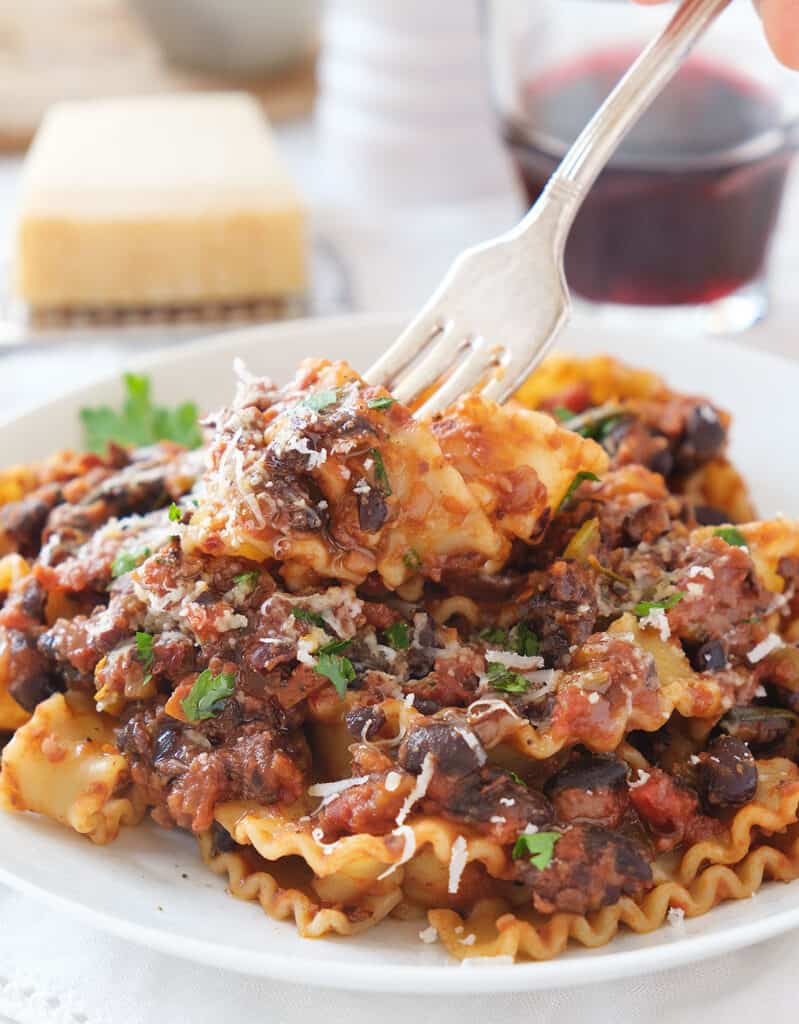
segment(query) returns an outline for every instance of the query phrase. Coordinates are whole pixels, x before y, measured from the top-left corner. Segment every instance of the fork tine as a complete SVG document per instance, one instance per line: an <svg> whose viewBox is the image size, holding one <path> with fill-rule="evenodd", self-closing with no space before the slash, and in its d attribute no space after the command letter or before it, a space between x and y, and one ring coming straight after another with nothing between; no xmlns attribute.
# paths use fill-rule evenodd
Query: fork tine
<svg viewBox="0 0 799 1024"><path fill-rule="evenodd" d="M406 373L400 373L393 383L392 392L399 401L410 404L439 382L443 375L455 365L459 346L465 340L456 335L454 323L450 321L434 336L429 346L429 351L424 353L419 363L409 367Z"/></svg>
<svg viewBox="0 0 799 1024"><path fill-rule="evenodd" d="M480 381L489 369L497 364L497 348L489 345L481 336L472 341L471 350L457 368L416 412L415 416L419 419L427 419L442 411L460 397L473 389Z"/></svg>
<svg viewBox="0 0 799 1024"><path fill-rule="evenodd" d="M363 375L365 380L370 384L381 385L391 390L393 384L397 377L431 342L442 329L442 324L434 315L432 308L428 305L405 329L390 347Z"/></svg>
<svg viewBox="0 0 799 1024"><path fill-rule="evenodd" d="M509 362L503 366L502 371L491 378L482 389L483 396L501 404L510 399L539 365L557 338L562 327L569 317L569 308L567 304L558 317L554 319L546 335L538 341L534 349L519 347L512 350L513 355Z"/></svg>

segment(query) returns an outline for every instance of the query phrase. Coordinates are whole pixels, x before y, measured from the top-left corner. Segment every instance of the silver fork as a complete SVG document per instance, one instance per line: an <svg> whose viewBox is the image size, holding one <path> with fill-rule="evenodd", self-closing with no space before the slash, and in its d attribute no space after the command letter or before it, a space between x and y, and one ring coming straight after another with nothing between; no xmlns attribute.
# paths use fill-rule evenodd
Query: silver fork
<svg viewBox="0 0 799 1024"><path fill-rule="evenodd" d="M501 403L508 399L540 362L567 321L571 306L563 268L564 247L572 222L591 185L626 134L681 65L689 51L730 0L684 0L667 25L636 60L573 144L533 207L515 229L460 254L429 301L392 346L364 375L370 383L385 385L402 402L416 406L419 419L439 413L466 391L477 390Z"/></svg>

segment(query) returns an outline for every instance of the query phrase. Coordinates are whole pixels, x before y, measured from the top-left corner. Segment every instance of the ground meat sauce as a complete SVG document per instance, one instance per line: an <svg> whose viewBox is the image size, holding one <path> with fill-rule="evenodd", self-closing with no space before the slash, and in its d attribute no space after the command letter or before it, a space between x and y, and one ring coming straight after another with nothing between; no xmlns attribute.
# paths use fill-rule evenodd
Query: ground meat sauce
<svg viewBox="0 0 799 1024"><path fill-rule="evenodd" d="M158 823L210 834L215 853L230 853L237 845L214 817L219 804L237 799L259 805L302 803L298 826L326 842L357 834L388 835L417 813L503 846L507 863L503 882L526 894L537 912L586 914L626 897L639 900L652 886L655 857L724 833L731 812L752 800L759 782L758 756L796 756L796 716L799 712L799 654L793 646L748 658L773 630L774 595L765 589L748 550L716 536L695 540L696 523L725 521L723 510L696 507L679 493L686 477L723 454L729 418L706 402L665 392L624 402L594 434L612 460L601 481L587 480L558 508L547 508L538 525L544 535L531 545L516 539L500 572L486 572L469 554L431 564L424 583L391 592L375 571L359 586L316 578L284 579L279 564L229 556L220 537L193 551L181 539L202 492L193 492L205 456L166 443L139 452L112 447L107 456L66 457L50 466L23 497L0 507L0 551L30 559L29 571L9 586L0 606L0 683L26 712L58 690L81 689L117 720L116 740ZM255 489L269 487L279 528L366 552L395 512L389 483L374 469L352 497L353 515L335 526L307 460L323 463L332 444L371 454L390 441L387 422L332 401L304 421L293 445L269 444ZM672 741L657 659L629 632L611 628L625 614L686 659L696 679L716 682L725 702L708 724L706 741ZM217 466L238 437L254 444L287 402L286 394L253 380L243 385L236 408L220 417L211 460ZM493 479L502 518L544 503L543 483L530 467ZM591 412L591 388L582 384L544 403L555 414ZM780 562L790 614L798 613L799 558ZM210 682L220 693L200 714L194 707L197 687ZM548 755L526 757L516 734L552 745ZM337 736L337 757L308 744L324 729ZM677 595L651 624L639 610ZM446 624L435 618L450 596L460 598ZM307 791L320 777L334 786L315 799ZM418 567L420 555L410 548L404 564ZM397 405L391 423L411 423Z"/></svg>

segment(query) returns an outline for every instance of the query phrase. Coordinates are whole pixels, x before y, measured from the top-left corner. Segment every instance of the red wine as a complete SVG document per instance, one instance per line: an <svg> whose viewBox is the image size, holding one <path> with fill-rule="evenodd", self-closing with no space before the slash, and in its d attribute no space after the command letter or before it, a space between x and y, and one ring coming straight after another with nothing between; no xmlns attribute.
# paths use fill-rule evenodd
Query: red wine
<svg viewBox="0 0 799 1024"><path fill-rule="evenodd" d="M575 221L566 249L566 272L571 288L590 300L643 305L695 304L719 298L758 278L764 268L769 239L777 218L790 159L786 151L772 148L767 156L747 158L746 143L780 126L780 108L774 97L754 81L696 58L689 60L624 141L590 193ZM572 142L633 59L630 52L606 51L561 67L529 82L525 90L525 122L506 124L506 134L532 203L537 197L568 146Z"/></svg>

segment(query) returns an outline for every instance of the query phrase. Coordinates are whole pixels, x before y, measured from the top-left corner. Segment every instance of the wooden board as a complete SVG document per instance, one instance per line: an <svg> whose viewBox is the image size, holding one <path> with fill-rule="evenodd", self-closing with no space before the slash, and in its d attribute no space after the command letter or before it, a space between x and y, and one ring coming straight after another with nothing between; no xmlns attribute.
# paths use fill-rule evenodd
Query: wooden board
<svg viewBox="0 0 799 1024"><path fill-rule="evenodd" d="M30 141L46 108L58 100L180 91L243 88L255 95L271 119L279 120L304 114L312 108L315 92L314 58L310 57L300 66L270 79L236 80L178 69L166 63L156 45L121 0L0 0L0 151L23 150Z"/></svg>

